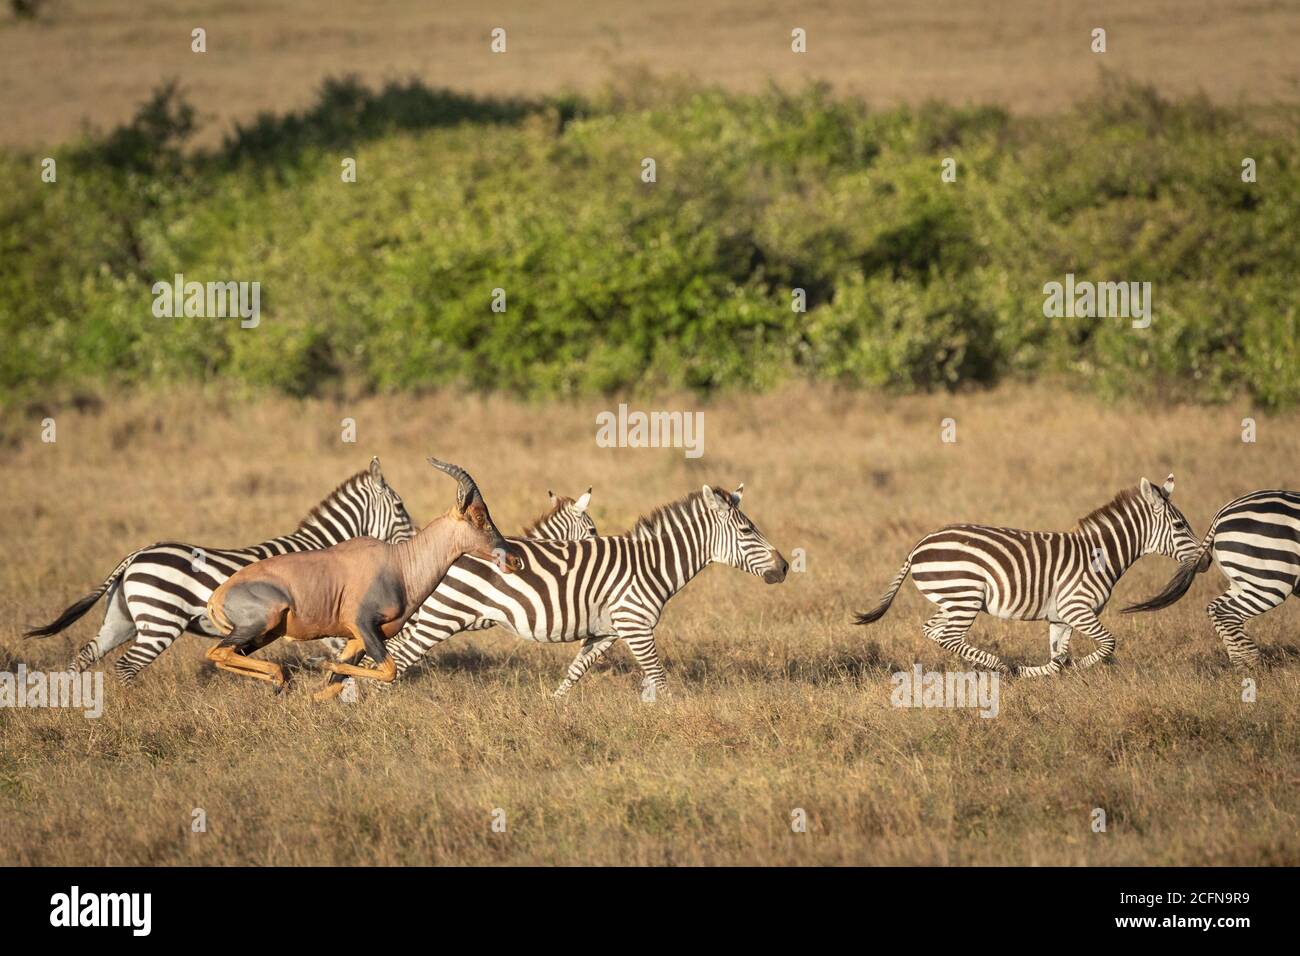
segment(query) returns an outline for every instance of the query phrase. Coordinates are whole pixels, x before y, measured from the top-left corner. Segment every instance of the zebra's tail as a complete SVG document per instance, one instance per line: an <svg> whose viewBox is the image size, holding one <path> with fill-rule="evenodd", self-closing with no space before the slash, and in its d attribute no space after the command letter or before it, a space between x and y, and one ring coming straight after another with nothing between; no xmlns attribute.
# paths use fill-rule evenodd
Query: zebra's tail
<svg viewBox="0 0 1300 956"><path fill-rule="evenodd" d="M1207 569L1211 562L1210 550L1216 531L1215 523L1212 523L1210 529L1194 553L1181 563L1177 571L1161 592L1145 601L1123 608L1122 613L1142 612L1162 609L1174 603L1184 595L1197 575Z"/></svg>
<svg viewBox="0 0 1300 956"><path fill-rule="evenodd" d="M858 614L853 622L858 625L870 624L884 616L911 569L912 563L912 554L910 553L888 589L879 602L873 609Z"/></svg>
<svg viewBox="0 0 1300 956"><path fill-rule="evenodd" d="M86 614L101 597L115 586L128 565L146 548L141 548L127 555L101 585L69 606L52 622L46 625L34 627L24 631L24 636L30 638L41 638L50 636L63 630Z"/></svg>

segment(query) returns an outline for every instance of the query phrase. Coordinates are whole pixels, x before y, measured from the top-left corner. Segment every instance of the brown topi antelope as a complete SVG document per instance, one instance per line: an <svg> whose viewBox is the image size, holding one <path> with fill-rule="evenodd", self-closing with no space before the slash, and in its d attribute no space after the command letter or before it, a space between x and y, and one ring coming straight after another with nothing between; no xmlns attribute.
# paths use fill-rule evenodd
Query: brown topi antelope
<svg viewBox="0 0 1300 956"><path fill-rule="evenodd" d="M429 463L458 480L457 504L408 541L392 544L369 538L350 539L323 550L279 555L251 564L231 576L211 594L206 613L224 639L205 655L220 669L267 681L282 689L288 681L280 665L246 656L281 637L295 642L338 636L348 638L338 661L324 665L330 673L392 682L397 667L385 651L385 640L396 634L442 580L449 567L462 555L473 552L491 558L503 573L512 573L521 567L499 532L473 479L461 468L430 458ZM321 700L338 694L344 684L328 684L315 695ZM378 665L373 668L352 664L364 651Z"/></svg>

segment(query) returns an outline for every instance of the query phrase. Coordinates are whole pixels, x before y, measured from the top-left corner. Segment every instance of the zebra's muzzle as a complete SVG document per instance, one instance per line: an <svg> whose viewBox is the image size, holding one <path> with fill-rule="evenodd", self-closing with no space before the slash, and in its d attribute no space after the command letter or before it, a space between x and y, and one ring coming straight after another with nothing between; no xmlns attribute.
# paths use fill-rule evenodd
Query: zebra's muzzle
<svg viewBox="0 0 1300 956"><path fill-rule="evenodd" d="M785 580L788 570L788 562L778 554L776 558L777 563L763 573L762 577L765 583L770 584L778 584Z"/></svg>

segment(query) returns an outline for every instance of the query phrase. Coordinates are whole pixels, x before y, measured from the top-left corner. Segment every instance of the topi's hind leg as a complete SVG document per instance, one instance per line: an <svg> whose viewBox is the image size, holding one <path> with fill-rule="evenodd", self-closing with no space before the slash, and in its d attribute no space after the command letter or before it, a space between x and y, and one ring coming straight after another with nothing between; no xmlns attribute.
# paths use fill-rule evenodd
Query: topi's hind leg
<svg viewBox="0 0 1300 956"><path fill-rule="evenodd" d="M966 643L965 636L979 611L978 606L949 604L923 625L923 632L927 638L934 641L947 650L980 667L1005 673L1011 669L995 655Z"/></svg>
<svg viewBox="0 0 1300 956"><path fill-rule="evenodd" d="M218 668L258 679L270 681L281 688L288 682L281 666L272 662L253 659L247 656L280 636L289 608L288 596L276 585L258 581L233 587L223 597L220 613L232 626L219 645L205 654Z"/></svg>
<svg viewBox="0 0 1300 956"><path fill-rule="evenodd" d="M274 683L279 690L287 684L287 678L279 664L243 656L236 647L222 644L209 649L205 656L220 669L245 676Z"/></svg>

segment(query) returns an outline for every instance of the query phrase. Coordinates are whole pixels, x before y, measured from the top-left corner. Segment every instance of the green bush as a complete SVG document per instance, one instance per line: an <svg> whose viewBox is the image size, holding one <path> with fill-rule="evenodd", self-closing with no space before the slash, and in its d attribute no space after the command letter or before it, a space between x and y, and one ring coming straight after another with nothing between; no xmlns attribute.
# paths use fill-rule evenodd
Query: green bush
<svg viewBox="0 0 1300 956"><path fill-rule="evenodd" d="M316 105L298 115L259 117L208 153L189 148L195 115L172 85L161 88L129 125L57 151L58 183L39 182L39 156L0 152L0 266L0 383L6 402L75 383L228 380L302 395L333 387L398 390L448 383L536 396L612 392L636 387L763 388L794 374L899 390L961 387L1041 374L1072 378L1111 393L1157 390L1185 399L1217 400L1241 391L1268 407L1300 402L1295 275L1300 274L1298 128L1291 113L1256 122L1195 99L1171 103L1142 88L1109 83L1079 110L1047 118L1014 118L997 109L929 105L876 112L821 88L747 95L671 87L533 102L483 100L402 83L372 91L349 78L328 83ZM260 281L262 324L243 330L235 319L154 318L151 287L178 272L193 280ZM1127 319L1045 318L1043 286L1072 272L1079 280L1151 282L1154 298L1152 327L1135 330ZM1259 183L1240 181L1243 156L1258 161ZM358 182L341 182L342 158L357 159ZM655 158L658 182L641 182L642 158ZM943 158L957 160L957 182L940 182ZM506 290L507 312L490 311L495 288ZM792 310L792 288L805 289L807 312Z"/></svg>

